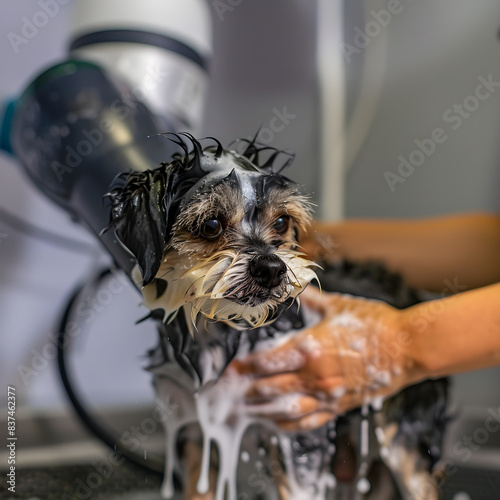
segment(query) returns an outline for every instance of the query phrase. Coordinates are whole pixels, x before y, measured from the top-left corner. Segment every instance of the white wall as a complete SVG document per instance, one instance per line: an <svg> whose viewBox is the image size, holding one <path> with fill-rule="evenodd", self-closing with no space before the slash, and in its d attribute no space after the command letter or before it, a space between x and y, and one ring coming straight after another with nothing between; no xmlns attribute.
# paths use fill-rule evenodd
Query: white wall
<svg viewBox="0 0 500 500"><path fill-rule="evenodd" d="M475 93L479 78L491 76L494 81L500 82L499 36L500 3L495 0L472 2L465 0L401 0L401 9L360 54L354 54L347 66L350 110L358 100L363 65L370 63L373 67L367 78L369 91L381 87L374 100L378 103L370 131L365 142L350 166L347 178L347 216L367 216L410 217L476 210L498 211L499 207L500 165L499 131L500 127L500 88L496 88L460 125L448 111L456 103L474 104L466 99ZM390 188L384 176L385 171L397 173L399 154L407 159L416 146L414 141L429 138L435 128L442 128L447 137L412 175ZM365 24L375 19L369 11L363 22L358 2L347 2L345 41L354 45L355 27L365 29ZM366 2L376 11L388 2L378 1ZM365 59L369 51L373 52L375 63ZM385 51L378 50L381 43L385 43Z"/></svg>

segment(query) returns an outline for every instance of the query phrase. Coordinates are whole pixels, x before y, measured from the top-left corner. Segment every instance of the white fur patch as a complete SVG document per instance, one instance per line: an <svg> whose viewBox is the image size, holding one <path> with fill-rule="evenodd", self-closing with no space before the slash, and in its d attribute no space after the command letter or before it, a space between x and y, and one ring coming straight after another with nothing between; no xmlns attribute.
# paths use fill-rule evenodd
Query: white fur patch
<svg viewBox="0 0 500 500"><path fill-rule="evenodd" d="M155 282L143 287L144 305L152 310L161 308L165 311L164 320L171 321L179 309L183 308L190 323L195 327L199 315L209 320L222 321L237 329L253 328L265 325L270 315L277 306L289 298L296 298L313 279L317 279L316 273L310 268L316 264L304 258L300 252L289 250L279 250L274 253L285 263L287 270L285 281L284 292L256 306L240 304L225 297L226 293L242 281L247 272L247 260L236 252L226 249L198 263L193 256L180 258L175 254L166 256L156 277L167 281L167 288L164 294L158 297Z"/></svg>

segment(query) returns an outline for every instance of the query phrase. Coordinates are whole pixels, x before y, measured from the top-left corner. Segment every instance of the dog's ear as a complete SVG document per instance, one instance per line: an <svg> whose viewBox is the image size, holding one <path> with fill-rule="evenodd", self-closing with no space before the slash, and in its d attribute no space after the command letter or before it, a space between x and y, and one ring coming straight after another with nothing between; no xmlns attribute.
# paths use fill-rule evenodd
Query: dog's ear
<svg viewBox="0 0 500 500"><path fill-rule="evenodd" d="M165 197L168 176L164 165L158 169L121 175L107 196L111 201L111 227L114 227L116 236L125 247L135 256L142 273L144 286L151 282L155 276L161 264L164 249L168 237L167 230L167 205Z"/></svg>

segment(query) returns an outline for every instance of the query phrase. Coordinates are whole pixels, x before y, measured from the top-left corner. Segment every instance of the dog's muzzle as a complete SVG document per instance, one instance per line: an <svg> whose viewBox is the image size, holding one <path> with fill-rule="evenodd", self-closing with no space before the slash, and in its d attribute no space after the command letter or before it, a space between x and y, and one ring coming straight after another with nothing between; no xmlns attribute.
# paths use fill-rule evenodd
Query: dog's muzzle
<svg viewBox="0 0 500 500"><path fill-rule="evenodd" d="M285 263L276 255L260 255L253 257L249 264L249 273L258 285L271 289L280 285L285 277L287 270Z"/></svg>

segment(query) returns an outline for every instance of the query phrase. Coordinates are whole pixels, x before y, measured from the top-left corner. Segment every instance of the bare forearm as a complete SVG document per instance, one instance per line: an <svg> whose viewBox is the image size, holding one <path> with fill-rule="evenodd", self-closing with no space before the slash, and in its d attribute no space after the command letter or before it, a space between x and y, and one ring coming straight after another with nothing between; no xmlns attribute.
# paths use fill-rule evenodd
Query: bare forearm
<svg viewBox="0 0 500 500"><path fill-rule="evenodd" d="M417 220L348 220L337 224L317 222L305 240L305 249L313 255L318 255L318 241L323 244L323 254L327 256L340 256L356 260L377 260L383 262L391 269L400 272L411 285L429 290L442 291L445 287L445 280L452 281L456 279L470 289L500 281L500 217L487 214L468 214Z"/></svg>
<svg viewBox="0 0 500 500"><path fill-rule="evenodd" d="M331 418L380 396L387 397L407 386L428 378L443 376L500 364L500 283L431 302L422 303L404 310L398 310L380 301L357 298L345 295L324 293L310 289L301 295L303 305L318 314L322 320L292 336L286 343L273 349L256 352L232 362L232 368L244 376L254 376L247 394L247 401L253 414L258 414L260 404L265 418L272 418L286 430L301 430L318 427ZM294 397L293 411L288 414L283 409L284 397ZM293 368L283 360L294 360ZM281 405L269 406L275 401L281 401Z"/></svg>
<svg viewBox="0 0 500 500"><path fill-rule="evenodd" d="M500 283L436 301L420 304L404 311L403 329L409 330L412 341L407 347L408 357L414 361L417 377L436 376L446 375L494 366L500 364Z"/></svg>

